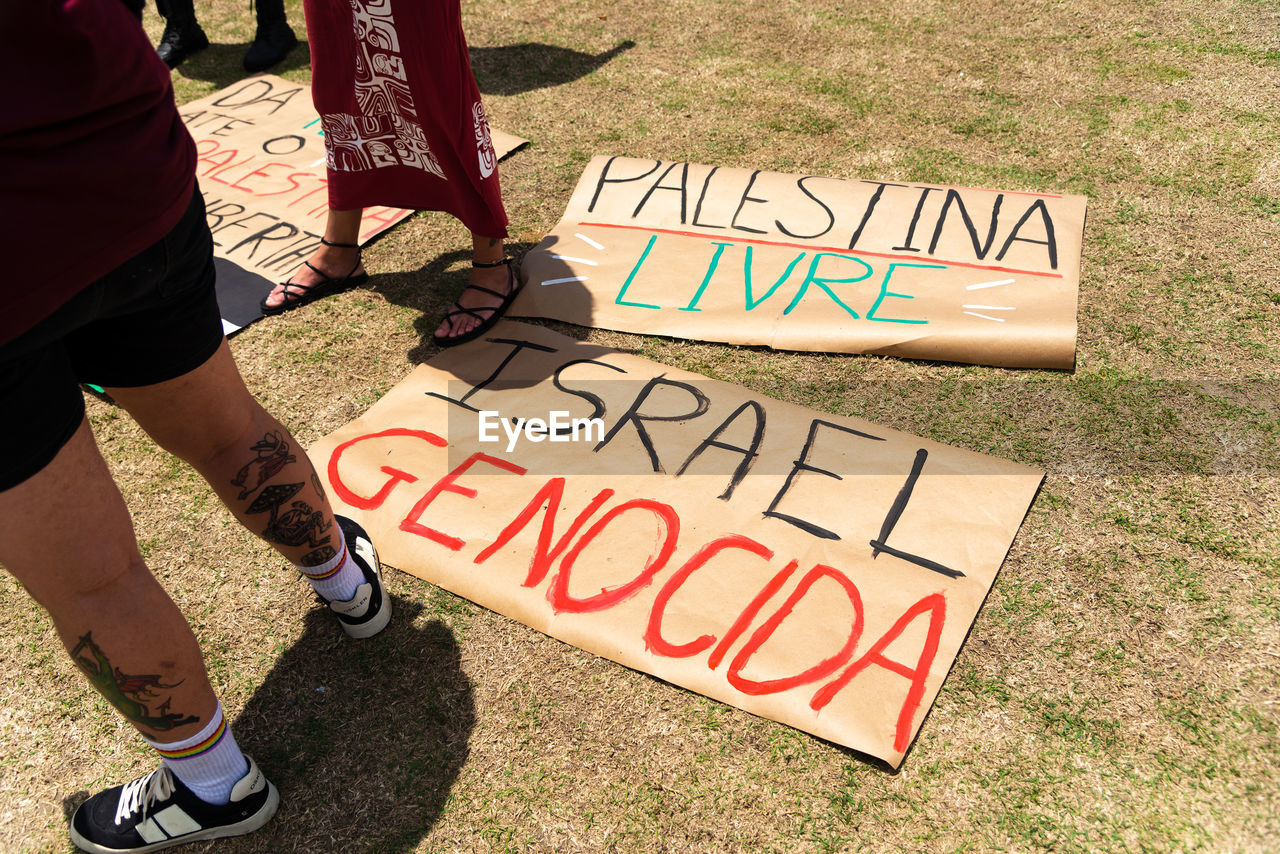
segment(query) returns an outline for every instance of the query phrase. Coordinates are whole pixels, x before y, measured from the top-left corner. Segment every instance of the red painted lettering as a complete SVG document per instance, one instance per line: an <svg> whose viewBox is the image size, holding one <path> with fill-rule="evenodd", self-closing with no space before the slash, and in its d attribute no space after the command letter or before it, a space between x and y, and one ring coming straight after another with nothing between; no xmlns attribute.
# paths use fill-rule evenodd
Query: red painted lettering
<svg viewBox="0 0 1280 854"><path fill-rule="evenodd" d="M402 482L411 483L419 479L412 474L384 465L379 469L391 478L371 497L363 497L352 491L342 480L339 473L339 461L347 449L363 441L391 437L414 437L440 447L447 446L447 441L433 433L405 428L395 428L358 437L337 446L331 454L327 468L327 474L330 484L340 499L349 505L364 510L371 510L380 507L396 486Z"/></svg>
<svg viewBox="0 0 1280 854"><path fill-rule="evenodd" d="M313 190L289 202L288 207L291 207L319 192L327 190L327 178L307 175L307 177L314 177L320 181L320 186ZM294 173L298 175L305 175L308 173Z"/></svg>
<svg viewBox="0 0 1280 854"><path fill-rule="evenodd" d="M854 678L870 665L876 664L909 680L910 686L905 700L900 710L895 733L894 750L903 751L909 742L912 724L922 700L928 675L939 645L940 635L945 622L946 600L940 592L925 597L908 609L895 623L886 634L875 643L868 652L852 664L844 673L816 693L809 704L814 710L821 710ZM883 652L915 619L927 611L930 619L925 641L915 667L910 667L884 657Z"/></svg>
<svg viewBox="0 0 1280 854"><path fill-rule="evenodd" d="M212 169L204 173L206 177L213 181L227 185L229 182L218 177L220 175L232 169L240 166L253 160L253 155L250 155L242 160L233 163L229 163L219 168Z"/></svg>
<svg viewBox="0 0 1280 854"><path fill-rule="evenodd" d="M373 236L377 231L394 224L404 218L407 212L402 209L387 207L374 207L365 209L363 216L363 222L365 226L365 232L361 235L361 239L365 240Z"/></svg>
<svg viewBox="0 0 1280 854"><path fill-rule="evenodd" d="M527 469L509 462L477 451L435 483L421 499L416 503L399 525L400 530L418 535L438 543L454 551L460 550L465 544L464 540L443 533L420 523L421 516L432 502L443 492L452 492L472 499L478 494L475 489L457 485L456 480L478 462L483 462L519 475L525 474Z"/></svg>
<svg viewBox="0 0 1280 854"><path fill-rule="evenodd" d="M863 626L863 606L858 589L844 574L829 566L818 564L800 581L797 587L773 616L757 629L731 662L727 675L728 682L747 695L776 693L819 680L832 673L851 657L861 635ZM854 617L848 638L840 651L815 665L793 676L757 681L741 676L741 672L755 653L773 634L817 581L824 577L833 579L843 588L853 606Z"/></svg>
<svg viewBox="0 0 1280 854"><path fill-rule="evenodd" d="M257 168L236 180L230 186L256 195L265 196L274 195L287 192L289 188L267 192L260 192L251 186L247 186L243 183L257 176L269 179L273 179L269 172L274 168L291 169L292 167L288 164L276 162L271 162ZM297 186L296 181L293 186Z"/></svg>
<svg viewBox="0 0 1280 854"><path fill-rule="evenodd" d="M717 668L730 648L752 623L763 607L783 586L798 567L798 560L792 560L764 586L741 613L708 658L708 667L713 670Z"/></svg>
<svg viewBox="0 0 1280 854"><path fill-rule="evenodd" d="M561 504L565 479L557 476L547 482L511 523L505 527L493 544L480 552L474 559L474 563L481 564L504 546L526 525L543 505L547 505L535 550L530 562L528 574L522 586L534 587L545 578L552 564L585 523L615 492L611 489L602 489L577 517L552 548L551 543L554 534L555 518Z"/></svg>
<svg viewBox="0 0 1280 854"><path fill-rule="evenodd" d="M736 534L714 540L700 548L663 586L655 596L644 637L646 648L656 654L671 657L688 657L698 653L715 643L716 637L712 635L703 635L687 643L675 644L662 637L661 623L669 600L691 575L722 551L733 548L747 551L769 560L773 557L773 551L748 537Z"/></svg>
<svg viewBox="0 0 1280 854"><path fill-rule="evenodd" d="M209 163L211 167L201 174L208 176L217 169L235 160L238 155L238 150L232 149L226 149L220 150L216 141L212 141L214 146L206 153L198 153L197 162Z"/></svg>
<svg viewBox="0 0 1280 854"><path fill-rule="evenodd" d="M547 597L556 612L583 613L604 610L630 597L649 584L653 578L665 565L676 548L681 522L673 507L647 499L635 499L619 505L608 512L587 531L564 557L559 572L549 586ZM582 552L614 519L631 510L646 510L653 514L662 525L661 543L657 555L651 555L639 574L627 583L585 598L576 598L569 594L568 587L573 565Z"/></svg>

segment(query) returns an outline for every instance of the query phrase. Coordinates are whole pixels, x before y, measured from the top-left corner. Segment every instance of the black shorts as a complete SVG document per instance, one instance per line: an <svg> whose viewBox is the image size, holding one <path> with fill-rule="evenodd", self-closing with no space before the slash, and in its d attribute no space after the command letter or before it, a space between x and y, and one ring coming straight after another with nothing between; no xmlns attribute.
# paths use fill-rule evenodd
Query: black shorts
<svg viewBox="0 0 1280 854"><path fill-rule="evenodd" d="M76 295L50 316L12 342L0 346L0 491L16 486L48 465L77 429L86 411L80 382L107 387L136 387L172 380L204 364L218 349L224 333L215 294L212 243L198 186L183 217L167 235ZM29 280L32 287L40 286L37 274Z"/></svg>

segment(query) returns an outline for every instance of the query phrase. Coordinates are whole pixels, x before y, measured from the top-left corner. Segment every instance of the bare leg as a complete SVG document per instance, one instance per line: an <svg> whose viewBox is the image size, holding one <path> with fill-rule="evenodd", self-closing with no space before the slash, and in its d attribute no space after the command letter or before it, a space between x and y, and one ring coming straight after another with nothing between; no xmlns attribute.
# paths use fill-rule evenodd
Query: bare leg
<svg viewBox="0 0 1280 854"><path fill-rule="evenodd" d="M331 280L364 273L363 263L359 263L360 249L346 246L322 245L307 261ZM342 244L355 245L359 243L359 231L363 210L357 209L342 211L329 210L327 217L324 239L331 244ZM286 282L309 287L322 283L325 278L304 263ZM267 305L274 307L284 304L287 300L284 285L277 285L266 300Z"/></svg>
<svg viewBox="0 0 1280 854"><path fill-rule="evenodd" d="M200 730L217 709L197 643L181 613L155 580L141 558L126 506L84 421L72 439L41 472L0 495L0 561L50 614L65 646L93 684L140 732L158 742L173 742ZM302 566L319 565L335 555L339 537L332 511L313 465L291 435L247 392L224 339L216 354L200 367L176 379L151 386L109 389L112 394L162 446L195 466L237 517L292 563Z"/></svg>
<svg viewBox="0 0 1280 854"><path fill-rule="evenodd" d="M513 285L508 268L504 265L485 268L473 267L470 272L470 284L482 286L498 294L506 294ZM486 237L473 232L473 261L479 263L490 263L501 261L505 256L505 247L502 238ZM479 325L481 319L462 313L442 321L435 334L442 337L452 337L462 335ZM463 308L478 309L499 306L502 301L500 297L469 287L459 296L458 305ZM487 316L489 312L477 311L480 315Z"/></svg>
<svg viewBox="0 0 1280 854"><path fill-rule="evenodd" d="M224 503L249 530L263 538L291 563L301 566L319 565L335 555L339 538L332 511L318 476L305 452L283 426L260 406L245 388L225 339L217 352L205 364L183 376L164 383L136 388L114 388L107 390L160 445L192 465L206 479Z"/></svg>
<svg viewBox="0 0 1280 854"><path fill-rule="evenodd" d="M17 486L0 493L0 561L50 614L65 647L92 683L142 734L160 742L172 742L198 732L216 711L216 699L210 687L199 649L184 617L151 574L141 558L126 507L85 421L46 468Z"/></svg>

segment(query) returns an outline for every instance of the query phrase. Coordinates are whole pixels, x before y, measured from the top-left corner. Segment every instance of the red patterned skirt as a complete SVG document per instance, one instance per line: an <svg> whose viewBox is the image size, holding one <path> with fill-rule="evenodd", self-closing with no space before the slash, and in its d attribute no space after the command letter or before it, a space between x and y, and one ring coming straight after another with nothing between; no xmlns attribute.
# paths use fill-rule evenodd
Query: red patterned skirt
<svg viewBox="0 0 1280 854"><path fill-rule="evenodd" d="M460 0L304 0L313 74L312 95L324 129L327 155L329 206L339 211L380 205L446 211L459 219L472 231L485 237L507 237L507 221L501 198L496 159L461 25Z"/></svg>

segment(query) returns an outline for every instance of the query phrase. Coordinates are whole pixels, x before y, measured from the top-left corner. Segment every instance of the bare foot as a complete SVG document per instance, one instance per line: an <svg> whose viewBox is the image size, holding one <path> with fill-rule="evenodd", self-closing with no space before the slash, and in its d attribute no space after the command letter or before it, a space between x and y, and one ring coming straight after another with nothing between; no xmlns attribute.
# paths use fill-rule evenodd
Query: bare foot
<svg viewBox="0 0 1280 854"><path fill-rule="evenodd" d="M265 304L272 308L277 308L292 300L286 293L286 285L298 286L287 289L293 295L292 299L297 299L300 292L326 281L326 276L330 279L339 279L364 273L359 249L337 246L323 245L307 260L311 267L304 263L285 283L277 284L265 300Z"/></svg>
<svg viewBox="0 0 1280 854"><path fill-rule="evenodd" d="M507 295L517 282L507 264L494 267L473 267L470 272L469 285L477 285L494 292L493 294L471 287L464 289L452 311L459 307L474 310L479 317L464 313L446 316L435 332L437 338L452 338L461 336L473 330L493 313L486 309L496 309L503 303L503 298L494 294Z"/></svg>

